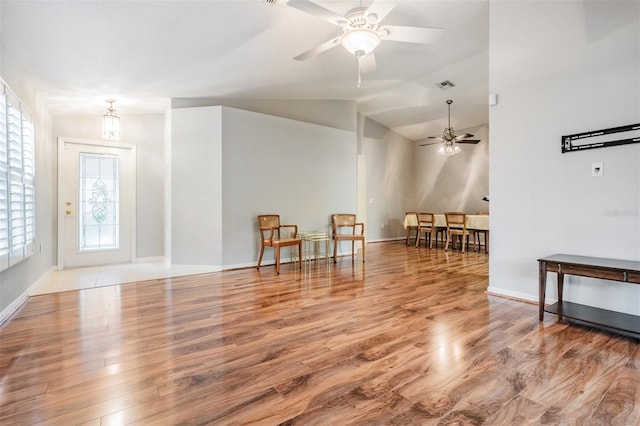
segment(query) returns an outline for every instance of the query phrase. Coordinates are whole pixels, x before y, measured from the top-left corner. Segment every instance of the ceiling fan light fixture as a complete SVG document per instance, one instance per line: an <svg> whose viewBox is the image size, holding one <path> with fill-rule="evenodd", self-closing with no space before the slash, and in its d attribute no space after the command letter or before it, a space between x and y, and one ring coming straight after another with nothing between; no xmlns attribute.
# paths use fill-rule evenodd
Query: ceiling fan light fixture
<svg viewBox="0 0 640 426"><path fill-rule="evenodd" d="M380 43L381 39L377 32L373 30L365 28L357 28L346 32L342 35L341 42L342 46L350 53L357 56L363 56L373 51Z"/></svg>
<svg viewBox="0 0 640 426"><path fill-rule="evenodd" d="M438 153L448 157L457 154L462 151L461 150L460 148L455 142L451 141L444 141L441 145L438 150Z"/></svg>

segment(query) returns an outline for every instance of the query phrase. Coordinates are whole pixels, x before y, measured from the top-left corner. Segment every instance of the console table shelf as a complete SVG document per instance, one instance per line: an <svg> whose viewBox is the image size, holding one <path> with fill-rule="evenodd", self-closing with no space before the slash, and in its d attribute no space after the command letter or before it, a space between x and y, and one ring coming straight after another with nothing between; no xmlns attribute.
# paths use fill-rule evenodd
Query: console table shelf
<svg viewBox="0 0 640 426"><path fill-rule="evenodd" d="M551 256L539 259L539 321L543 320L544 312L555 314L561 318L563 317L635 335L640 336L640 316L632 315L570 302L563 301L563 287L565 274L604 279L635 284L640 284L640 262L623 260L560 254ZM549 306L545 306L547 272L557 272L558 302Z"/></svg>
<svg viewBox="0 0 640 426"><path fill-rule="evenodd" d="M544 311L549 313L595 325L637 334L640 334L640 317L633 315L593 307L565 301L560 304L556 303L552 305L545 307Z"/></svg>

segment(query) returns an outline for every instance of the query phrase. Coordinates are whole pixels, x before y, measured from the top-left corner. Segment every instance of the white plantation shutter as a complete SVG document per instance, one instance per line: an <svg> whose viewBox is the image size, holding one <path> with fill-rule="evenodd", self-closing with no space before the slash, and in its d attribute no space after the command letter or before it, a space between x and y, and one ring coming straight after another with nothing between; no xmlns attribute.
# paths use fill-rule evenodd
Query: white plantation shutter
<svg viewBox="0 0 640 426"><path fill-rule="evenodd" d="M8 87L2 82L2 94L0 94L0 271L16 264L33 253L35 237L35 172L34 129L32 116L21 104L18 98L13 95Z"/></svg>
<svg viewBox="0 0 640 426"><path fill-rule="evenodd" d="M9 251L9 215L8 211L9 207L8 171L7 142L7 119L6 106L7 102L5 94L1 92L0 97L0 271L8 267Z"/></svg>
<svg viewBox="0 0 640 426"><path fill-rule="evenodd" d="M23 138L23 172L24 194L25 240L25 257L34 253L35 231L35 152L33 119L28 112L22 111Z"/></svg>

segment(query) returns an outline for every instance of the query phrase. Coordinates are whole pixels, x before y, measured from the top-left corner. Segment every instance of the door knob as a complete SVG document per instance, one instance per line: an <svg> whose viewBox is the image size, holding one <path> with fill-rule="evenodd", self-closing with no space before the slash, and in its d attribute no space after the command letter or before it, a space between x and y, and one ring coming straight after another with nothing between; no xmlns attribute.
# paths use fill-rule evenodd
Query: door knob
<svg viewBox="0 0 640 426"><path fill-rule="evenodd" d="M72 213L72 211L68 209L66 210L65 211L66 215L71 215Z"/></svg>
<svg viewBox="0 0 640 426"><path fill-rule="evenodd" d="M65 204L66 206L70 206L72 203L70 201L66 201Z"/></svg>

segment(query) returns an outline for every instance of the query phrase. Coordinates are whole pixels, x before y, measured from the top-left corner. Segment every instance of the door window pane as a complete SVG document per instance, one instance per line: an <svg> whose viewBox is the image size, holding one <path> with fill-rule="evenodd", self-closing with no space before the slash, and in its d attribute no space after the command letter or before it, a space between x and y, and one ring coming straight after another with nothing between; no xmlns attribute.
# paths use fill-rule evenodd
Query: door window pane
<svg viewBox="0 0 640 426"><path fill-rule="evenodd" d="M78 252L119 249L119 160L117 156L91 153L80 153L79 160L78 186L79 190Z"/></svg>

